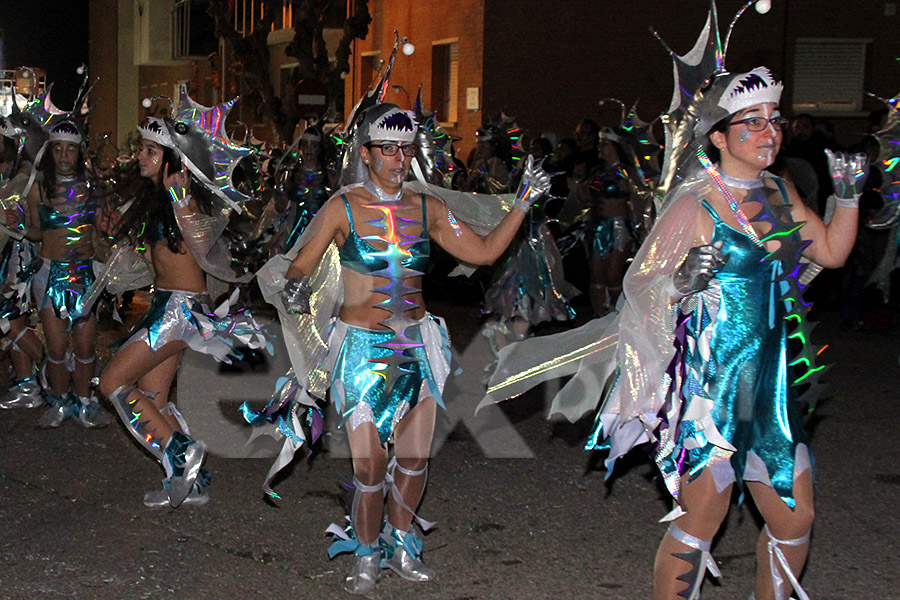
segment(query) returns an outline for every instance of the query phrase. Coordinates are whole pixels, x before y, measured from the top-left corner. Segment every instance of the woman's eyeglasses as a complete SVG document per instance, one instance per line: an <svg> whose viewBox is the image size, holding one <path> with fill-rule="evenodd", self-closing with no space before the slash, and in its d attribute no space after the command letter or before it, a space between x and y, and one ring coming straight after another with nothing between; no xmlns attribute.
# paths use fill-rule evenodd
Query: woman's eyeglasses
<svg viewBox="0 0 900 600"><path fill-rule="evenodd" d="M398 150L402 151L403 156L408 157L414 157L417 149L417 144L404 144L402 145L393 143L374 144L370 143L364 145L369 148L375 147L379 148L384 156L393 156L397 154Z"/></svg>
<svg viewBox="0 0 900 600"><path fill-rule="evenodd" d="M770 123L776 131L782 131L787 128L790 121L789 119L781 116L777 116L769 118L755 116L733 121L728 125L731 126L741 124L746 125L747 129L752 132L762 132Z"/></svg>

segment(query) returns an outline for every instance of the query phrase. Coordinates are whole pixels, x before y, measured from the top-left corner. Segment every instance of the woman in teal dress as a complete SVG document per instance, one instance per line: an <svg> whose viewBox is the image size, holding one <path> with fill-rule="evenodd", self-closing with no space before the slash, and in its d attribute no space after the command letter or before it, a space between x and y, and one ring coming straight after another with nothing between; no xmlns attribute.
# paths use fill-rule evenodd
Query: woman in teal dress
<svg viewBox="0 0 900 600"><path fill-rule="evenodd" d="M665 208L625 278L625 302L618 331L618 377L602 408L588 448L610 448L608 466L635 445L655 441L655 459L676 505L666 520L671 522L655 558L654 599L696 598L706 570L719 574L709 552L714 537L728 512L735 483L751 495L766 523L757 544L758 571L754 592L756 599L787 599L793 589L800 598L808 598L797 581L806 561L814 515L812 468L793 385L814 378L818 368L808 347L793 357L788 342L789 336L802 341L805 333L801 255L825 267L841 267L855 240L858 199L865 173L862 159L830 155L835 185L836 209L828 225L803 205L793 187L764 171L775 160L786 121L777 109L782 87L763 67L736 76L720 71L698 95L697 138L706 148L698 152L702 166L669 194Z"/></svg>

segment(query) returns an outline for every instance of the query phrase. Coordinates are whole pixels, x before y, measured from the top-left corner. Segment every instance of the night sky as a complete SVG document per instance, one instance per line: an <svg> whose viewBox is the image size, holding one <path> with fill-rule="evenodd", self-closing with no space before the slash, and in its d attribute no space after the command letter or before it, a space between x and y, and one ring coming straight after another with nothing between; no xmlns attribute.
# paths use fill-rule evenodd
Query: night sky
<svg viewBox="0 0 900 600"><path fill-rule="evenodd" d="M52 94L53 101L60 109L71 110L82 78L76 72L77 67L88 62L88 0L0 0L0 40L2 40L3 68L10 69L25 66L43 68L47 73L47 81L55 83Z"/></svg>

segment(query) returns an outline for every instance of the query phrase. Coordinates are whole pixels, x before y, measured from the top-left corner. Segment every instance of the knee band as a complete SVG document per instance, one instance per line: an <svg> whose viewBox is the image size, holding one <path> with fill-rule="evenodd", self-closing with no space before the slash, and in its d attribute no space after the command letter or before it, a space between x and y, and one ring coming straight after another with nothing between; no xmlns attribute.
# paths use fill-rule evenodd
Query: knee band
<svg viewBox="0 0 900 600"><path fill-rule="evenodd" d="M687 552L672 555L690 564L691 569L677 578L689 586L678 594L688 600L696 600L699 596L700 588L705 574L708 569L714 577L721 577L721 574L710 552L711 546L711 541L698 538L680 529L675 523L671 523L667 533L675 540L693 549L694 550Z"/></svg>
<svg viewBox="0 0 900 600"><path fill-rule="evenodd" d="M10 349L14 351L20 352L24 352L17 342L32 328L24 327L10 342Z"/></svg>
<svg viewBox="0 0 900 600"><path fill-rule="evenodd" d="M423 468L419 470L413 470L407 469L403 467L397 462L394 464L394 468L398 471L408 476L422 476L427 474L428 463L427 462Z"/></svg>
<svg viewBox="0 0 900 600"><path fill-rule="evenodd" d="M776 568L780 565L800 600L809 600L809 597L800 585L796 576L792 571L786 558L779 546L801 546L810 542L811 531L798 538L786 540L776 539L766 524L763 529L768 538L767 549L769 557L770 572L772 576L774 594L775 600L786 600L784 580Z"/></svg>
<svg viewBox="0 0 900 600"><path fill-rule="evenodd" d="M57 365L65 365L67 366L70 361L71 355L67 352L63 357L59 359L54 359L48 352L45 358L49 363Z"/></svg>
<svg viewBox="0 0 900 600"><path fill-rule="evenodd" d="M80 364L84 364L85 365L94 363L97 359L98 355L94 352L90 357L82 358L78 356L73 354L74 360Z"/></svg>

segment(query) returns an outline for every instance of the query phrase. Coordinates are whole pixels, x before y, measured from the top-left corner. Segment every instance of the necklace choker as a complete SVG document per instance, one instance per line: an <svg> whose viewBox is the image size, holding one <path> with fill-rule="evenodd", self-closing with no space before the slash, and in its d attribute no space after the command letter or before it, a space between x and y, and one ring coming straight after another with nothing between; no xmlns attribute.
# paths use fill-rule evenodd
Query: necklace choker
<svg viewBox="0 0 900 600"><path fill-rule="evenodd" d="M366 181L364 184L364 188L371 194L377 198L381 203L395 203L401 200L403 193L402 184L398 191L394 194L389 194L376 185L371 181Z"/></svg>
<svg viewBox="0 0 900 600"><path fill-rule="evenodd" d="M733 177L725 173L720 170L719 172L723 181L727 186L738 189L757 189L763 187L763 181L761 176L755 179L744 179Z"/></svg>

